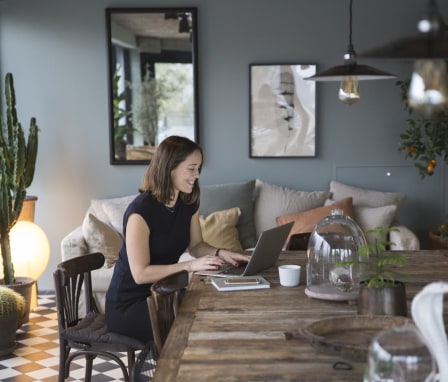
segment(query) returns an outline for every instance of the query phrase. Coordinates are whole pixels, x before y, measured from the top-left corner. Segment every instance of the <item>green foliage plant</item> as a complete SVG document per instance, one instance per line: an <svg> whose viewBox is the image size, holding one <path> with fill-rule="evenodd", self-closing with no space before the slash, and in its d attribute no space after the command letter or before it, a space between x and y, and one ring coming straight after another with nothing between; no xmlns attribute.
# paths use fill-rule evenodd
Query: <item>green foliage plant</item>
<svg viewBox="0 0 448 382"><path fill-rule="evenodd" d="M27 141L21 125L18 121L16 107L15 93L12 73L7 73L5 77L5 87L6 121L1 117L0 124L1 128L0 135L0 247L3 265L4 284L15 284L14 266L12 262L10 242L10 232L17 221L23 206L23 202L26 196L26 189L31 185L34 175L38 144L38 130L35 117L31 118Z"/></svg>
<svg viewBox="0 0 448 382"><path fill-rule="evenodd" d="M156 146L156 138L158 133L159 121L161 115L164 110L166 104L170 97L183 86L185 79L181 76L176 77L174 73L166 73L166 75L155 78L146 64L145 73L141 82L133 86L136 91L137 98L133 104L132 118L135 129L142 134L144 141L151 146ZM169 78L170 75L177 80L175 81Z"/></svg>
<svg viewBox="0 0 448 382"><path fill-rule="evenodd" d="M393 287L397 276L402 276L391 267L399 267L405 265L407 261L406 257L399 253L395 253L387 250L396 244L387 239L391 231L400 231L396 228L377 227L366 231L366 234L374 234L376 237L374 243L368 243L360 248L360 256L368 259L367 263L368 267L367 277L364 281L366 286L370 288L380 288Z"/></svg>
<svg viewBox="0 0 448 382"><path fill-rule="evenodd" d="M412 160L417 168L422 179L426 177L434 174L438 160L448 164L448 110L441 112L435 113L429 117L415 117L412 109L407 102L407 96L410 80L407 81L397 81L397 86L399 86L401 93L401 98L405 105L405 107L409 114L409 117L406 122L407 126L406 131L400 135L399 151L405 153L405 157Z"/></svg>
<svg viewBox="0 0 448 382"><path fill-rule="evenodd" d="M361 260L357 261L348 261L340 262L339 265L360 265L365 270L364 273L362 283L368 287L381 289L396 286L396 276L403 276L395 271L392 267L399 267L407 264L407 258L402 254L389 250L395 243L387 239L391 231L400 231L396 228L388 227L378 227L373 229L369 229L365 231L366 235L373 234L375 238L374 242L363 245L359 248L359 253Z"/></svg>
<svg viewBox="0 0 448 382"><path fill-rule="evenodd" d="M7 316L11 315L18 312L19 317L24 315L25 311L25 299L22 295L11 289L6 287L0 287L0 317Z"/></svg>
<svg viewBox="0 0 448 382"><path fill-rule="evenodd" d="M130 126L129 127L128 118L131 113L123 106L126 102L128 97L127 91L129 87L129 85L126 81L124 90L120 92L119 89L119 85L121 77L119 73L120 68L118 67L115 72L112 79L113 95L112 104L113 102L113 116L114 136L114 140L115 144L121 145L126 145L126 136L135 130Z"/></svg>

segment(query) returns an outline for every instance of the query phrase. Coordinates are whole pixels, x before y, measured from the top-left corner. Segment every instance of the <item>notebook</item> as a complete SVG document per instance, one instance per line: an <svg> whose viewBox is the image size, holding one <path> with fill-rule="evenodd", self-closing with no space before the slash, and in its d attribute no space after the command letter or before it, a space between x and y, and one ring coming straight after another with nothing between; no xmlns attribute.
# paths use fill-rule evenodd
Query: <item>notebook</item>
<svg viewBox="0 0 448 382"><path fill-rule="evenodd" d="M217 270L213 270L197 271L196 273L200 275L219 277L233 277L250 276L255 275L264 270L274 265L277 260L288 237L294 222L292 222L269 229L261 233L250 259L248 263L241 266L241 270L239 270L240 267L236 268L231 265L226 268ZM238 272L232 272L236 270Z"/></svg>
<svg viewBox="0 0 448 382"><path fill-rule="evenodd" d="M257 275L258 276L238 277L219 278L217 277L212 279L211 284L219 291L234 291L245 290L262 289L266 289L270 288L270 284L263 276Z"/></svg>

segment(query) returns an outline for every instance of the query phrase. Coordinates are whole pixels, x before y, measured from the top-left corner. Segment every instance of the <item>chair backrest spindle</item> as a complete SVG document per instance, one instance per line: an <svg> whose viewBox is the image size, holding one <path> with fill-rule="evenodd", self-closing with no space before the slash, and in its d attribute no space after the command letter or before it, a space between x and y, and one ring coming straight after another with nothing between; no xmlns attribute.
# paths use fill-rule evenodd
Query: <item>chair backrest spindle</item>
<svg viewBox="0 0 448 382"><path fill-rule="evenodd" d="M181 304L184 289L188 286L189 279L189 275L187 271L180 271L155 282L151 287L151 295L148 299L148 304L155 344L159 353L160 353L168 335L172 325L177 315L179 305Z"/></svg>

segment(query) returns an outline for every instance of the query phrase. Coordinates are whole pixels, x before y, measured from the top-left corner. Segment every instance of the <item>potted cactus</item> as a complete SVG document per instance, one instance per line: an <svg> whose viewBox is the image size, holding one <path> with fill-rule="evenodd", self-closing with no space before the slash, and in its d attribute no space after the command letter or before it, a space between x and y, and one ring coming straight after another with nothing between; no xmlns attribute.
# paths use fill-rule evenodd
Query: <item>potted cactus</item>
<svg viewBox="0 0 448 382"><path fill-rule="evenodd" d="M0 124L0 240L0 244L3 266L3 283L12 287L18 284L17 290L23 290L24 283L28 286L23 293L28 304L30 303L31 290L34 283L33 279L18 280L15 275L11 256L10 237L10 231L18 220L26 195L26 191L33 179L37 154L38 140L38 129L35 118L31 118L29 131L27 140L17 116L13 78L12 73L7 73L5 77L5 121L2 117Z"/></svg>
<svg viewBox="0 0 448 382"><path fill-rule="evenodd" d="M19 322L25 313L25 300L22 295L7 287L0 287L0 332L2 333L0 337L0 356L9 354L15 349L15 337L16 331L19 326Z"/></svg>

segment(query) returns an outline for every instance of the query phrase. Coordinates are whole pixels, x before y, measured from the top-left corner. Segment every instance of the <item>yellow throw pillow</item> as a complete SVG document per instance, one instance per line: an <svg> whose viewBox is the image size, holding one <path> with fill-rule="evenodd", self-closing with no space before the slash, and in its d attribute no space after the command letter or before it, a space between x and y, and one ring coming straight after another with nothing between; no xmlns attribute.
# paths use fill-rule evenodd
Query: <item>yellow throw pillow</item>
<svg viewBox="0 0 448 382"><path fill-rule="evenodd" d="M215 247L230 250L237 252L241 252L243 249L240 242L236 226L238 222L241 212L238 206L230 209L214 212L206 216L200 216L200 224L204 241Z"/></svg>

